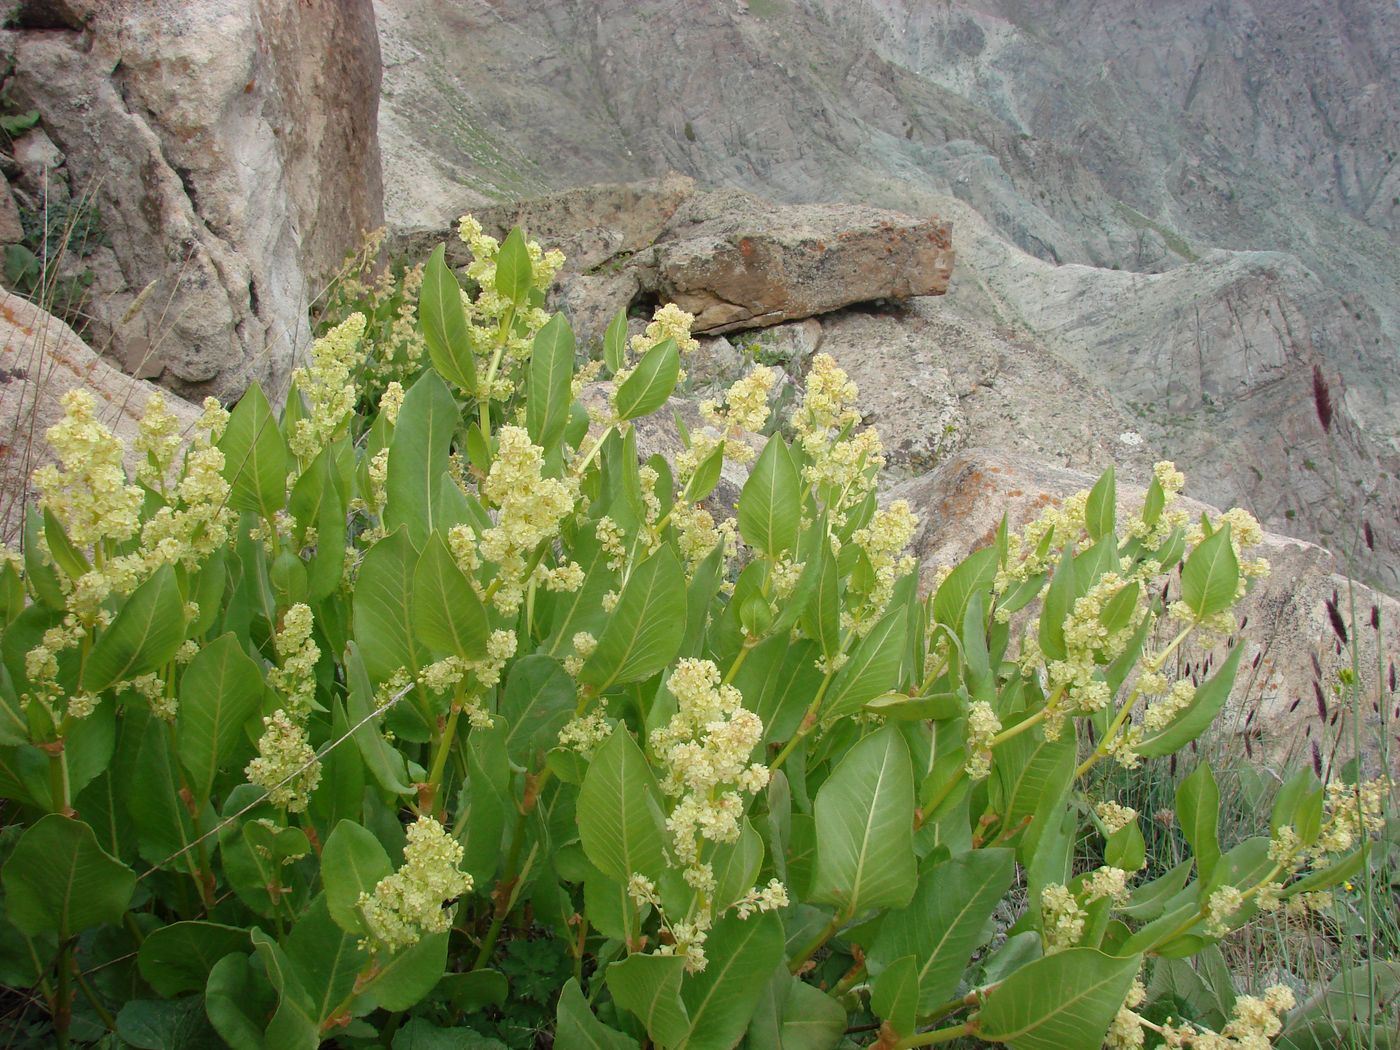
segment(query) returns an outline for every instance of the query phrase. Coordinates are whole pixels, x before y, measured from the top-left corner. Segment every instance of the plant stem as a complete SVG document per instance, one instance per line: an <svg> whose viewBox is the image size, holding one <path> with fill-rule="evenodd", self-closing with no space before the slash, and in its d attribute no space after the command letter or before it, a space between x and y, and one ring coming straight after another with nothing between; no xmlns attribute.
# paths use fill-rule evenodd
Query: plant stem
<svg viewBox="0 0 1400 1050"><path fill-rule="evenodd" d="M55 994L51 1004L51 1014L54 1025L56 1045L60 1050L67 1050L72 1008L69 980L71 941L61 930L56 963L56 977Z"/></svg>
<svg viewBox="0 0 1400 1050"><path fill-rule="evenodd" d="M770 772L780 768L797 745L809 734L816 724L818 712L827 690L835 675L835 671L830 671L825 676L812 702L804 714L802 721L794 735L787 742L769 766Z"/></svg>
<svg viewBox="0 0 1400 1050"><path fill-rule="evenodd" d="M1054 694L1046 706L1021 721L997 734L990 741L990 747L994 748L1036 726L1045 720L1049 707L1055 700Z"/></svg>
<svg viewBox="0 0 1400 1050"><path fill-rule="evenodd" d="M445 727L435 744L435 751L428 779L420 792L419 810L435 810L438 791L445 771L446 760L456 737L457 727L463 703L461 684L458 683L458 694L451 708Z"/></svg>
<svg viewBox="0 0 1400 1050"><path fill-rule="evenodd" d="M108 1011L84 977L81 971L75 967L74 976L77 984L105 1027L110 1031L116 1032L116 1021L112 1014Z"/></svg>
<svg viewBox="0 0 1400 1050"><path fill-rule="evenodd" d="M515 308L511 307L503 317L497 339L497 344L484 381L481 385L478 399L481 428L483 436L489 444L491 432L490 421L490 393L506 347L515 316Z"/></svg>
<svg viewBox="0 0 1400 1050"><path fill-rule="evenodd" d="M969 1021L953 1027L915 1034L894 1044L893 1050L909 1050L913 1048L950 1042L965 1035L971 1035L974 1031L973 1023Z"/></svg>
<svg viewBox="0 0 1400 1050"><path fill-rule="evenodd" d="M828 924L797 953L789 962L788 967L790 972L794 974L798 973L806 962L846 923L847 917L838 912Z"/></svg>

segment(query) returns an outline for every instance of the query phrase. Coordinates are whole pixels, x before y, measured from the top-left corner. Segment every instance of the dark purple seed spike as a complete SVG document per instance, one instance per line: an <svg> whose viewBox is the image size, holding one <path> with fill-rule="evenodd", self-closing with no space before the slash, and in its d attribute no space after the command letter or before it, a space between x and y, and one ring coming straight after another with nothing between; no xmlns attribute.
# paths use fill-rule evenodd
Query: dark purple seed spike
<svg viewBox="0 0 1400 1050"><path fill-rule="evenodd" d="M1348 641L1347 630L1336 601L1335 591L1334 598L1325 603L1329 621L1333 631L1344 646Z"/></svg>
<svg viewBox="0 0 1400 1050"><path fill-rule="evenodd" d="M1333 416L1333 407L1329 387L1320 365L1315 364L1313 371L1313 394L1316 413L1325 433L1330 433Z"/></svg>
<svg viewBox="0 0 1400 1050"><path fill-rule="evenodd" d="M1316 776L1321 780L1323 775L1322 756L1317 743L1314 739L1311 743L1311 753L1314 771Z"/></svg>
<svg viewBox="0 0 1400 1050"><path fill-rule="evenodd" d="M1329 713L1324 694L1318 682L1314 681L1313 686L1315 696L1317 712L1320 719L1324 721L1327 719Z"/></svg>

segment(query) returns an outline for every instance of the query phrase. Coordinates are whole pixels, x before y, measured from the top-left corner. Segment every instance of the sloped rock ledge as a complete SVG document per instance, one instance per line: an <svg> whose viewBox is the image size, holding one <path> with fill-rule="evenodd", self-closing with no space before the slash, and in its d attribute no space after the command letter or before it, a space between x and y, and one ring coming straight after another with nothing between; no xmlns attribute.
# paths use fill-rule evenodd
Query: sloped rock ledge
<svg viewBox="0 0 1400 1050"><path fill-rule="evenodd" d="M519 223L534 238L563 250L569 260L555 298L583 339L598 337L616 311L644 298L675 303L696 316L694 332L714 334L765 327L815 316L858 303L945 294L954 262L950 224L933 217L912 217L881 209L845 204L779 205L736 190L700 191L689 178L673 175L655 181L571 190L478 213L484 229L500 235ZM440 240L448 241L449 260L460 266L470 257L450 230L418 232L399 238L398 250L419 257Z"/></svg>

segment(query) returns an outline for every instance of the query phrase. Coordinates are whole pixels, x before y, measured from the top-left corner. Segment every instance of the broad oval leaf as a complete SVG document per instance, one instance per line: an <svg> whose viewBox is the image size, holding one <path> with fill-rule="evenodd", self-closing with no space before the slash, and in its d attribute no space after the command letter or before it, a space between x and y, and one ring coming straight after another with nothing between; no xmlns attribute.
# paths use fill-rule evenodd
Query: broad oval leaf
<svg viewBox="0 0 1400 1050"><path fill-rule="evenodd" d="M341 820L327 839L320 855L321 875L330 917L342 930L351 933L364 933L365 927L357 903L361 893L372 892L377 883L392 872L393 866L384 847L373 833L363 826L348 820Z"/></svg>
<svg viewBox="0 0 1400 1050"><path fill-rule="evenodd" d="M105 629L90 653L83 674L83 689L97 693L115 684L155 670L173 658L185 636L184 606L174 568L169 565L163 565L128 597L110 626Z"/></svg>
<svg viewBox="0 0 1400 1050"><path fill-rule="evenodd" d="M990 994L978 1018L978 1036L984 1040L1007 1044L1014 1050L1098 1050L1140 966L1141 956L1115 958L1088 948L1073 948L1037 960L1015 971Z"/></svg>
<svg viewBox="0 0 1400 1050"><path fill-rule="evenodd" d="M1200 620L1227 609L1234 603L1240 575L1239 565L1230 538L1230 524L1223 524L1192 551L1182 569L1182 599Z"/></svg>
<svg viewBox="0 0 1400 1050"><path fill-rule="evenodd" d="M632 874L639 873L655 879L665 867L665 839L659 789L644 755L624 726L618 726L593 757L579 791L577 807L579 833L586 856L603 874L625 885Z"/></svg>
<svg viewBox="0 0 1400 1050"><path fill-rule="evenodd" d="M248 929L205 921L182 921L159 927L147 934L138 952L138 966L142 977L162 996L171 997L187 992L203 990L213 969L224 956L236 952L246 953L251 950Z"/></svg>
<svg viewBox="0 0 1400 1050"><path fill-rule="evenodd" d="M1097 541L1106 536L1114 533L1116 526L1116 485L1114 468L1110 466L1091 489L1085 507L1085 527L1091 539Z"/></svg>
<svg viewBox="0 0 1400 1050"><path fill-rule="evenodd" d="M411 588L419 556L406 529L401 527L373 545L365 555L360 568L353 595L354 635L369 675L376 682L385 681L401 667L407 667L415 677L423 662L423 653L415 635Z"/></svg>
<svg viewBox="0 0 1400 1050"><path fill-rule="evenodd" d="M496 258L495 283L496 291L504 298L518 307L525 304L534 285L533 267L524 235L519 227L514 227L501 244Z"/></svg>
<svg viewBox="0 0 1400 1050"><path fill-rule="evenodd" d="M236 634L229 631L198 652L185 670L180 681L180 703L177 715L178 754L195 801L201 805L208 800L216 777L231 757L248 743L243 726L259 713L265 690L265 682L260 668L246 653Z"/></svg>
<svg viewBox="0 0 1400 1050"><path fill-rule="evenodd" d="M823 705L822 720L827 722L852 714L869 701L897 686L907 639L907 611L903 608L896 608L885 615L857 645L834 679Z"/></svg>
<svg viewBox="0 0 1400 1050"><path fill-rule="evenodd" d="M548 453L561 441L569 417L572 400L571 386L574 370L575 341L573 332L561 312L553 316L535 337L527 376L526 425L531 441Z"/></svg>
<svg viewBox="0 0 1400 1050"><path fill-rule="evenodd" d="M916 888L916 866L913 846L914 786L909 752L902 736L890 725L853 746L818 792L815 801L817 860L809 902L835 905L849 918L868 908L898 908L908 904Z"/></svg>
<svg viewBox="0 0 1400 1050"><path fill-rule="evenodd" d="M455 399L441 378L434 371L426 371L406 394L390 443L385 484L385 526L391 530L406 524L415 546L421 547L442 517L440 480L448 471L453 436L460 421L460 413Z"/></svg>
<svg viewBox="0 0 1400 1050"><path fill-rule="evenodd" d="M666 339L646 352L630 375L618 387L613 401L619 420L627 420L646 416L660 408L671 395L679 378L680 363L678 350L674 339Z"/></svg>
<svg viewBox="0 0 1400 1050"><path fill-rule="evenodd" d="M434 650L470 661L485 658L489 627L486 611L480 599L453 557L439 531L434 530L429 536L413 574L412 601L413 624L419 638Z"/></svg>
<svg viewBox="0 0 1400 1050"><path fill-rule="evenodd" d="M675 656L684 638L687 608L684 571L670 546L662 546L656 553L636 567L626 582L595 650L580 673L579 681L597 686L600 692L615 684L645 680L664 668Z"/></svg>
<svg viewBox="0 0 1400 1050"><path fill-rule="evenodd" d="M232 509L256 513L265 520L270 520L286 503L286 483L289 452L273 411L259 384L254 382L243 395L233 410L218 445L225 458L223 475L230 484L228 504Z"/></svg>
<svg viewBox="0 0 1400 1050"><path fill-rule="evenodd" d="M92 829L84 822L49 813L24 831L0 874L5 892L8 918L21 931L32 936L49 931L63 938L100 924L119 922L135 890L136 874L101 848Z"/></svg>
<svg viewBox="0 0 1400 1050"><path fill-rule="evenodd" d="M740 532L746 542L773 559L796 548L800 529L802 485L800 473L784 440L779 435L772 435L754 465L740 495L736 511Z"/></svg>
<svg viewBox="0 0 1400 1050"><path fill-rule="evenodd" d="M927 866L921 876L914 898L906 909L887 915L867 956L873 973L909 954L917 960L918 1012L922 1017L954 995L972 953L981 944L985 925L1011 884L1015 874L1014 852L1010 849L974 849L944 862Z"/></svg>
<svg viewBox="0 0 1400 1050"><path fill-rule="evenodd" d="M1236 645L1218 671L1198 689L1191 703L1164 726L1148 732L1134 750L1145 756L1163 756L1178 751L1205 732L1228 700L1243 652L1243 646Z"/></svg>
<svg viewBox="0 0 1400 1050"><path fill-rule="evenodd" d="M420 324L433 366L440 374L466 393L475 393L477 385L474 354L467 320L461 299L461 288L455 275L445 261L445 245L439 244L433 251L425 265L419 297L419 314Z"/></svg>
<svg viewBox="0 0 1400 1050"><path fill-rule="evenodd" d="M728 1050L739 1042L757 1007L768 977L782 960L785 942L782 923L775 911L744 919L732 914L718 921L710 932L706 944L707 966L703 971L688 978L682 986L681 999L688 1016L688 1032L677 1050Z"/></svg>

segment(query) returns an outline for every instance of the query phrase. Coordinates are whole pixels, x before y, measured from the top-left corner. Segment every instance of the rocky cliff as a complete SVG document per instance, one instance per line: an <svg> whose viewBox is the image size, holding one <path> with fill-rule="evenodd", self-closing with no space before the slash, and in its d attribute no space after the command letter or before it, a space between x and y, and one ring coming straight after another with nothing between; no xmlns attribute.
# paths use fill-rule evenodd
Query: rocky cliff
<svg viewBox="0 0 1400 1050"><path fill-rule="evenodd" d="M1400 9L1381 0L1062 0L1051 5L1013 0L703 0L682 6L657 2L514 0L455 5L436 0L375 3L385 67L381 119L389 223L399 228L439 228L458 211L572 186L684 172L706 187L738 187L788 202L845 201L952 219L959 266L939 311L985 345L1013 341L1079 377L1067 387L1103 399L1152 452L1181 459L1208 501L1248 506L1273 528L1357 551L1364 574L1394 592L1400 587L1400 361L1400 255L1395 251L1400 210ZM1311 409L1314 366L1328 379L1338 408L1333 432L1325 441ZM1082 462L1074 429L1038 440L1053 462ZM1373 524L1377 550L1359 547L1357 511ZM1035 376L1015 377L1024 396L1035 397ZM1040 414L1024 401L1007 412ZM918 346L928 328L904 332ZM1042 400L1064 384L1048 378Z"/></svg>
<svg viewBox="0 0 1400 1050"><path fill-rule="evenodd" d="M234 398L255 378L275 393L283 386L295 356L309 344L308 305L362 234L382 221L382 193L376 132L380 66L369 0L27 0L16 5L0 43L7 70L5 104L37 114L39 123L14 144L10 173L22 207L36 224L58 223L49 251L65 240L63 214L80 217L84 238L57 264L65 278L93 282L79 309L90 341L134 373L155 378L183 393Z"/></svg>

